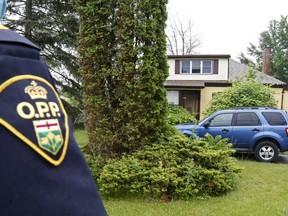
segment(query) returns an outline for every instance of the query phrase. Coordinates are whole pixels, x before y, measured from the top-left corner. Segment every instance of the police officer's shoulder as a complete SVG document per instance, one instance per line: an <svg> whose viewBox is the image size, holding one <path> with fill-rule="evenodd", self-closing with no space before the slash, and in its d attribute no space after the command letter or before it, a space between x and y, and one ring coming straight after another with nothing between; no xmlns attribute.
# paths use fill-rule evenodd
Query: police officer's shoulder
<svg viewBox="0 0 288 216"><path fill-rule="evenodd" d="M40 50L39 47L26 38L11 30L3 25L0 25L0 42L8 42L19 43L24 45L29 46L38 50Z"/></svg>

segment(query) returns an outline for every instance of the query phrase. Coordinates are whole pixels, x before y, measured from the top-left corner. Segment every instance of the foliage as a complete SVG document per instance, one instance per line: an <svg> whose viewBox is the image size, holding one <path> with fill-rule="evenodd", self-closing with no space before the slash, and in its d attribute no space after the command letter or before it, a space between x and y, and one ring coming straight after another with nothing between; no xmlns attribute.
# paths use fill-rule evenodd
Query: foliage
<svg viewBox="0 0 288 216"><path fill-rule="evenodd" d="M77 0L77 10L80 16L79 52L80 56L80 72L83 79L84 102L86 117L86 126L90 141L89 152L94 152L108 158L119 156L126 152L130 153L137 150L141 146L155 142L165 133L167 127L166 120L167 109L166 92L163 84L169 74L165 52L166 47L165 36L166 8L167 0L144 1L130 0L97 1L93 0L81 1Z"/></svg>
<svg viewBox="0 0 288 216"><path fill-rule="evenodd" d="M21 0L19 1L8 1L6 17L3 21L3 23L20 34L24 36L36 44L41 48L41 56L48 65L51 71L57 85L60 91L65 93L65 98L71 98L76 101L79 101L80 103L72 105L66 101L65 106L73 120L80 113L82 97L81 88L81 80L78 71L78 66L76 54L78 26L78 18L75 9L70 0Z"/></svg>
<svg viewBox="0 0 288 216"><path fill-rule="evenodd" d="M281 16L280 20L274 20L270 21L268 28L266 31L261 32L259 39L259 44L258 46L254 44L250 43L250 46L247 48L248 56L245 56L242 52L239 57L239 58L242 63L250 63L257 66L259 71L263 70L262 69L263 49L268 46L272 48L271 71L272 76L287 83L288 81L288 34L288 16ZM252 59L248 57L251 56Z"/></svg>
<svg viewBox="0 0 288 216"><path fill-rule="evenodd" d="M254 161L253 156L246 160L239 160L235 163L239 166L244 167L241 173L241 177L237 182L237 190L224 196L217 197L197 198L190 201L180 200L174 200L168 204L150 199L146 199L142 197L137 198L133 197L117 199L104 199L105 208L110 216L117 216L121 215L130 216L146 216L150 215L165 216L219 216L242 216L246 215L253 216L269 216L273 215L282 216L287 216L288 212L287 203L288 195L285 189L288 187L287 174L288 176L287 162L283 161L279 163L259 163Z"/></svg>
<svg viewBox="0 0 288 216"><path fill-rule="evenodd" d="M277 105L276 101L274 97L274 93L270 86L265 85L255 79L255 72L251 67L248 72L246 72L244 79L240 79L233 82L231 87L226 88L223 92L220 92L214 95L208 106L204 112L204 115L207 116L219 110L245 106L270 106L272 107Z"/></svg>
<svg viewBox="0 0 288 216"><path fill-rule="evenodd" d="M196 196L215 195L225 194L235 188L235 180L240 171L239 167L235 166L234 159L230 155L235 151L230 149L231 145L227 143L227 140L220 137L213 138L210 134L204 138L190 139L180 134L176 133L165 140L146 147L130 155L123 155L120 160L110 160L104 167L98 182L102 196L112 196L132 194L133 195L141 194L146 196L159 197L165 195L171 198L177 198L188 199Z"/></svg>
<svg viewBox="0 0 288 216"><path fill-rule="evenodd" d="M85 158L88 165L91 173L93 177L93 178L98 184L97 180L98 180L100 176L103 171L103 168L105 165L106 164L105 159L100 156L96 155L91 155L85 154Z"/></svg>
<svg viewBox="0 0 288 216"><path fill-rule="evenodd" d="M180 106L172 105L174 104L169 104L168 107L168 114L167 119L169 124L172 125L176 125L176 124L192 122L196 123L197 121L195 117L189 112L184 108Z"/></svg>

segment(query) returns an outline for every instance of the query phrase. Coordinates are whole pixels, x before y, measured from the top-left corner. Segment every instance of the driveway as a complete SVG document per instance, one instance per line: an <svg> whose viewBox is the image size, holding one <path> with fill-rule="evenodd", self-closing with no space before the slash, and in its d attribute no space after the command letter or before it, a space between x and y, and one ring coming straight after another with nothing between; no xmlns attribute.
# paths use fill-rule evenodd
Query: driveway
<svg viewBox="0 0 288 216"><path fill-rule="evenodd" d="M279 157L275 162L276 163L284 164L288 164L288 155L286 154L280 154Z"/></svg>
<svg viewBox="0 0 288 216"><path fill-rule="evenodd" d="M236 153L235 157L236 155L236 159L237 158L240 160L247 160L256 161L254 155L252 154L240 153ZM278 159L274 162L272 163L283 164L288 164L288 155L286 154L280 153Z"/></svg>

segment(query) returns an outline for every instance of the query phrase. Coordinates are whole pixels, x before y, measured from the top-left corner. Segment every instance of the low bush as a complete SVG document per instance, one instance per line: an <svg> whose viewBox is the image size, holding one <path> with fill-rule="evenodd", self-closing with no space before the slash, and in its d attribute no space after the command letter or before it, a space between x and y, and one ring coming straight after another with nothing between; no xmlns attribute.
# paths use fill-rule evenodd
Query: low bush
<svg viewBox="0 0 288 216"><path fill-rule="evenodd" d="M192 122L196 123L197 121L195 117L189 112L185 109L183 107L171 104L169 104L168 107L168 115L167 120L170 125L174 125L176 124Z"/></svg>
<svg viewBox="0 0 288 216"><path fill-rule="evenodd" d="M231 155L234 151L230 147L226 140L219 137L214 138L208 134L205 138L190 139L179 133L176 133L167 139L163 139L160 143L156 143L150 146L146 146L142 149L130 155L125 155L119 160L111 160L104 166L99 178L98 183L102 195L112 197L126 195L144 195L152 197L168 197L167 199L175 198L188 199L197 196L211 196L223 194L234 189L236 185L235 180L240 171L239 167L234 164L235 160Z"/></svg>
<svg viewBox="0 0 288 216"><path fill-rule="evenodd" d="M99 156L92 156L88 154L84 154L88 165L91 173L93 177L97 184L101 173L103 170L104 165L105 167L105 160Z"/></svg>

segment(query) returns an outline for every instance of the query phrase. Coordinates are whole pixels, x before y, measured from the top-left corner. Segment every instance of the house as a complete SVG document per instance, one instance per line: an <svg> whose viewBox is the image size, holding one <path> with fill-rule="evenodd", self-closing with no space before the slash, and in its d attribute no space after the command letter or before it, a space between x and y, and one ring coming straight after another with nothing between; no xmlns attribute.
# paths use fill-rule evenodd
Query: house
<svg viewBox="0 0 288 216"><path fill-rule="evenodd" d="M167 98L169 103L182 106L190 112L195 114L198 119L201 119L201 114L205 109L215 93L223 91L227 86L231 86L232 81L238 78L238 79L244 76L249 69L249 67L230 58L230 55L223 54L225 55L168 55L169 75L164 84L167 90ZM278 107L288 110L288 105L284 104L285 98L288 102L288 94L284 88L287 84L269 75L270 71L269 64L266 64L267 73L256 72L256 78L265 84L271 84L275 91L275 96L278 103Z"/></svg>

